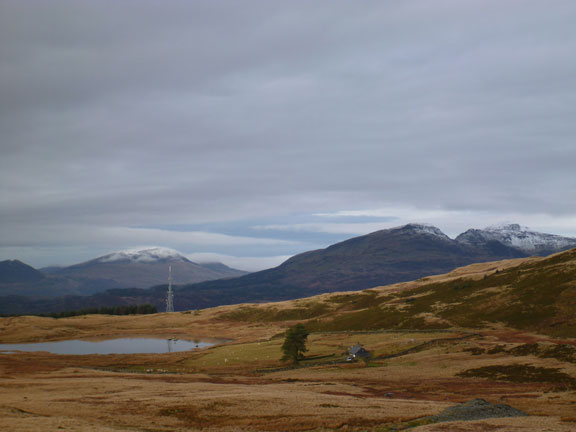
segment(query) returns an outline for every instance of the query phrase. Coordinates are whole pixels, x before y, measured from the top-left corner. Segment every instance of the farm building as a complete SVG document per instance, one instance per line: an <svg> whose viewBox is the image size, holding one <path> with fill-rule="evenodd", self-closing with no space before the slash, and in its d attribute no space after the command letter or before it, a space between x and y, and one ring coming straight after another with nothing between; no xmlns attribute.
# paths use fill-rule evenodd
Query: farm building
<svg viewBox="0 0 576 432"><path fill-rule="evenodd" d="M363 346L358 343L358 344L355 345L349 348L347 360L351 361L359 359L366 359L371 357L371 353L364 348Z"/></svg>

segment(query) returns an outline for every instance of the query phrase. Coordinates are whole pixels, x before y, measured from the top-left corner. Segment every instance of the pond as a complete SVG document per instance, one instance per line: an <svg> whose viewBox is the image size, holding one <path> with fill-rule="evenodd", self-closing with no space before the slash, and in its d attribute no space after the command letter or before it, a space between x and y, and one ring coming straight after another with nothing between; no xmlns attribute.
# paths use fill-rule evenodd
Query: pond
<svg viewBox="0 0 576 432"><path fill-rule="evenodd" d="M0 354L10 354L19 351L33 352L38 351L46 351L55 354L69 354L76 355L99 354L128 354L161 353L180 352L194 350L218 344L223 342L214 341L196 340L192 341L172 338L168 339L146 338L121 338L96 341L74 340L68 340L51 342L33 343L9 344L0 344Z"/></svg>

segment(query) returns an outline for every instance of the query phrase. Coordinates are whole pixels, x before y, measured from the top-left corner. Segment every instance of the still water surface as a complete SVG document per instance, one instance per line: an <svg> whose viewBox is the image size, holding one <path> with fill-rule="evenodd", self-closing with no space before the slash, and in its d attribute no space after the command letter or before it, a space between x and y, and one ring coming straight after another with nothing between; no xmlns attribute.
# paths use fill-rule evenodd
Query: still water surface
<svg viewBox="0 0 576 432"><path fill-rule="evenodd" d="M10 344L0 344L0 354L5 353L12 353L18 351L45 351L56 354L73 354L77 355L96 354L129 354L152 353L163 353L187 351L214 345L219 342L192 341L177 339L133 338L122 338L97 341L69 340L52 342L34 343Z"/></svg>

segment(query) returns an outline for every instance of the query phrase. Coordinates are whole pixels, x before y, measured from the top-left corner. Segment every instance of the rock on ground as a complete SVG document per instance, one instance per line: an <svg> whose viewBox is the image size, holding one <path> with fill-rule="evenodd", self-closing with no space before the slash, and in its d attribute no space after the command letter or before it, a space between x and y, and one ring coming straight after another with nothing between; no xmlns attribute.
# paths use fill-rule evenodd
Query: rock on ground
<svg viewBox="0 0 576 432"><path fill-rule="evenodd" d="M483 399L475 399L456 406L448 408L438 415L430 418L435 422L462 421L476 420L492 418L515 417L527 416L527 414L506 404L492 404Z"/></svg>

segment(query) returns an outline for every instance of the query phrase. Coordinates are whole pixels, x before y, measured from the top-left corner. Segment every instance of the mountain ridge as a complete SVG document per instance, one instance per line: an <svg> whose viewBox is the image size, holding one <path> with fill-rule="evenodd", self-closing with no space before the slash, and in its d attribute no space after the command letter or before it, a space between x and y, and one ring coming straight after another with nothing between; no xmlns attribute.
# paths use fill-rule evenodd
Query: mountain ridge
<svg viewBox="0 0 576 432"><path fill-rule="evenodd" d="M518 224L502 224L480 229L470 229L456 237L456 241L472 245L476 245L492 241L497 241L507 246L516 248L527 254L545 255L576 247L576 238L567 237L533 231L526 227L523 227Z"/></svg>
<svg viewBox="0 0 576 432"><path fill-rule="evenodd" d="M0 291L0 295L16 295L40 297L50 297L66 295L91 295L110 289L133 288L147 288L168 282L168 266L172 266L174 282L180 284L225 278L237 277L247 273L228 267L221 263L211 263L206 265L193 262L176 250L157 247L129 249L114 252L80 263L63 267L50 267L44 272L22 263L21 267L25 266L30 274L40 275L36 279L12 278L10 284L0 282ZM4 272L0 266L0 281L3 275L8 276L7 264Z"/></svg>
<svg viewBox="0 0 576 432"><path fill-rule="evenodd" d="M215 280L175 286L175 310L197 309L228 304L287 300L325 293L366 289L446 273L456 268L475 263L527 257L531 255L515 247L509 246L496 239L481 236L479 241L474 242L452 239L436 227L420 224L408 224L348 239L325 248L306 252L294 256L277 267L234 278ZM164 307L166 291L166 262L157 272L162 276L158 285L150 289L116 288L84 298L73 297L50 301L4 298L0 307L0 313L38 313L98 306L116 306L124 304L153 303L160 311Z"/></svg>

